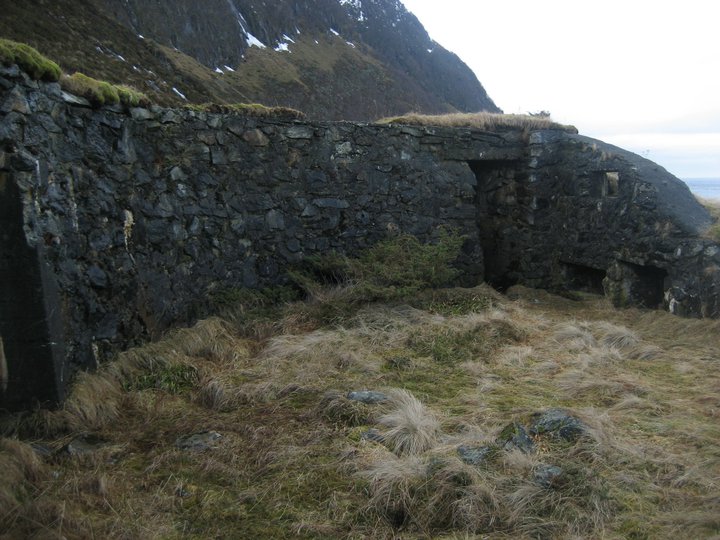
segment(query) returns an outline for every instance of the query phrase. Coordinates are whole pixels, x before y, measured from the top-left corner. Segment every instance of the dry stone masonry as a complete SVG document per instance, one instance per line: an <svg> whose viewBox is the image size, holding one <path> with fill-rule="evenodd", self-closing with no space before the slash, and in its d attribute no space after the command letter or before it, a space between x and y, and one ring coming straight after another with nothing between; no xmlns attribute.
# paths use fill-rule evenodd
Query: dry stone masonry
<svg viewBox="0 0 720 540"><path fill-rule="evenodd" d="M13 409L62 400L69 380L78 369L91 369L122 348L157 336L172 325L186 323L200 315L207 296L232 287L257 287L285 282L287 268L309 255L335 251L352 254L400 230L431 241L444 226L456 229L466 237L460 264L466 284L486 280L501 288L520 282L539 287L602 290L617 304L659 307L687 316L720 317L720 247L702 236L712 220L683 184L655 164L617 148L564 131L478 130L290 121L171 109L92 109L81 99L63 92L57 84L32 82L15 67L0 69L0 336L8 373L0 407Z"/></svg>

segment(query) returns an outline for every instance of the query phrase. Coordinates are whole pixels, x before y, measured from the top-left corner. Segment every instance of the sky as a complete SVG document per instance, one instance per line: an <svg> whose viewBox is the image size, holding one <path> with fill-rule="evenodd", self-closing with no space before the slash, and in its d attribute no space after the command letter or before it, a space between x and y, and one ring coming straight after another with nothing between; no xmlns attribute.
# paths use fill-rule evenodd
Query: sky
<svg viewBox="0 0 720 540"><path fill-rule="evenodd" d="M720 177L720 39L717 28L720 20L720 4L714 0L605 0L601 2L572 0L402 0L407 9L415 14L435 41L455 53L473 70L491 98L506 113L549 111L555 121L575 125L581 133L626 148L658 163L680 178Z"/></svg>

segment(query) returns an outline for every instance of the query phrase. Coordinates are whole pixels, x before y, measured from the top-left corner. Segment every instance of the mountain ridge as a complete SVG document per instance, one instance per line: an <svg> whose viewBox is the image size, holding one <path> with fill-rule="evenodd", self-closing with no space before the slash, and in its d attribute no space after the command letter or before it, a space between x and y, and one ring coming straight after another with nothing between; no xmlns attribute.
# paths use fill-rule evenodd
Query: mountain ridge
<svg viewBox="0 0 720 540"><path fill-rule="evenodd" d="M499 111L471 70L457 56L433 41L417 19L397 0L287 0L270 4L259 0L211 0L200 4L186 0L144 3L133 0L26 1L21 4L2 0L0 5L6 15L0 23L0 36L28 43L59 62L66 72L81 71L94 77L135 86L160 104L176 105L185 101L229 103L249 101L297 108L318 119L339 120L366 120L413 111L429 113Z"/></svg>

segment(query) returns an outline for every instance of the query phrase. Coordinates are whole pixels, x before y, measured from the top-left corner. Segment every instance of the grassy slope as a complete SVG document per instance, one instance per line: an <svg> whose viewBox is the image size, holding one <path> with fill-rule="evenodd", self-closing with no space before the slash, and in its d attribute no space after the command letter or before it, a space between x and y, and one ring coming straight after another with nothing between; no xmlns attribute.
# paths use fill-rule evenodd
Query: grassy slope
<svg viewBox="0 0 720 540"><path fill-rule="evenodd" d="M233 73L220 75L181 52L146 39L141 39L123 26L107 18L92 2L60 0L37 5L33 2L2 2L3 16L0 20L0 37L27 43L59 63L65 72L81 71L95 78L115 83L129 84L148 94L155 101L162 104L178 104L183 102L171 89L176 86L194 103L208 102L229 103L256 101L272 105L281 102L296 103L292 95L304 87L293 57L270 50L251 49L246 62ZM349 55L356 62L372 64L370 56L357 52L342 42L342 46L326 44L317 48L323 51L323 67L331 70L338 57ZM298 45L299 60L317 64L317 51L310 51L308 46ZM147 81L152 81L154 86L148 86Z"/></svg>
<svg viewBox="0 0 720 540"><path fill-rule="evenodd" d="M237 312L227 320L211 319L158 343L128 352L99 375L84 377L64 412L36 414L23 420L24 442L1 439L0 456L5 471L0 486L0 527L14 537L35 534L45 537L260 538L464 537L484 533L483 538L560 537L652 538L705 537L720 533L718 497L720 381L717 352L718 321L681 320L659 312L617 311L595 296L576 302L521 288L511 290L511 300L482 287L425 294L410 306L374 305L344 313L342 326L319 323L319 302L290 305L279 313ZM541 441L539 454L499 453L480 469L459 462L455 446L492 440L509 421L550 406L568 407L592 427L590 436L573 445ZM102 449L77 457L61 451L41 461L27 448L31 441L58 450L80 432L92 433L108 443ZM424 441L416 454L396 456L389 445L362 440L360 435L371 425L385 431L397 426L411 442ZM423 404L401 395L385 406L363 406L342 398L348 390L406 388ZM180 435L214 429L224 436L213 450L197 453L178 450L173 444ZM567 471L567 482L546 490L531 481L540 463L558 464ZM323 304L332 304L339 293L324 291ZM65 434L39 437L42 430Z"/></svg>
<svg viewBox="0 0 720 540"><path fill-rule="evenodd" d="M709 211L715 222L706 233L712 239L720 242L720 200L716 199L708 199L698 198L699 202Z"/></svg>

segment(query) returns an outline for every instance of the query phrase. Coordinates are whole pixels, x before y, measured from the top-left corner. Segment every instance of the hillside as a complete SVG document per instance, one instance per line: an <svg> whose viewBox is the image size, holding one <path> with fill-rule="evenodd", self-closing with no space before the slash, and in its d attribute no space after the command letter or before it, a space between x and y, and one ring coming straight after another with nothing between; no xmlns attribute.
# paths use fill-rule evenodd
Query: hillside
<svg viewBox="0 0 720 540"><path fill-rule="evenodd" d="M367 120L410 111L435 112L498 110L468 67L458 57L432 41L417 19L397 0L338 1L332 0L265 2L254 0L215 0L208 2L143 2L112 0L49 1L31 0L23 2L1 1L0 37L28 43L58 62L66 72L81 71L96 78L132 85L162 104L214 102L222 103L253 102L298 108L313 118L356 120Z"/></svg>

